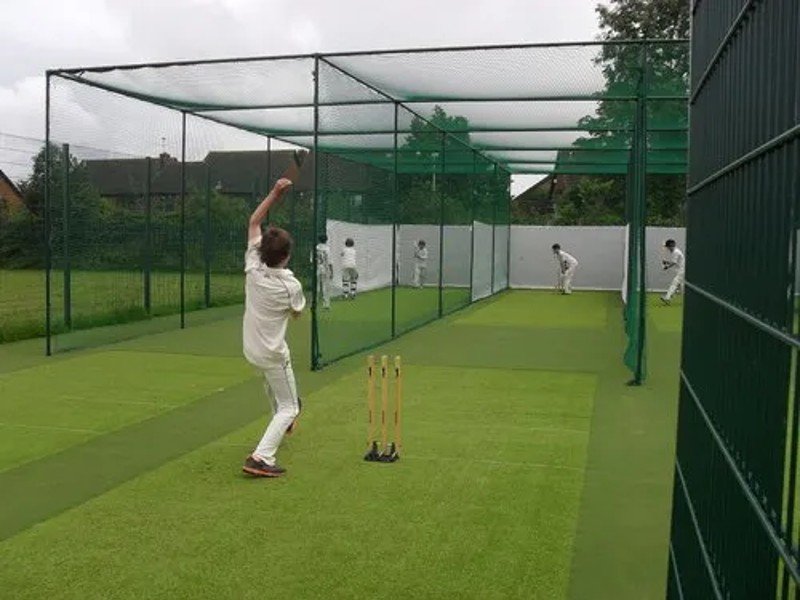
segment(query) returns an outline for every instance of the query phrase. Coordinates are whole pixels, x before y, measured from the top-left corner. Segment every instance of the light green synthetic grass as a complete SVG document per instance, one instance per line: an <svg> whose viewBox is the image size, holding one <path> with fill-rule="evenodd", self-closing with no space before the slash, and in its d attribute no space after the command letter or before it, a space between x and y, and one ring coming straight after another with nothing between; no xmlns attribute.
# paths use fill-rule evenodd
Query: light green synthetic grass
<svg viewBox="0 0 800 600"><path fill-rule="evenodd" d="M405 457L395 466L362 463L365 439L363 356L356 356L317 373L308 373L308 319L292 324L291 342L305 408L298 434L289 440L279 455L291 473L282 481L247 481L237 472L240 462L262 432L266 419L260 381L254 377L211 396L195 389L195 400L54 454L0 472L4 500L0 518L0 588L23 598L343 597L643 599L664 596L678 340L653 328L648 339L654 350L647 387L625 388L628 372L620 365L624 339L615 311L621 310L616 294L579 294L567 299L544 292L512 292L477 304L374 351L403 354L406 365ZM136 339L114 347L134 357L151 355L157 363L177 353L210 361L239 360L241 317ZM574 322L591 323L597 309L607 315L605 328L572 326ZM546 321L523 319L532 303L551 315ZM131 388L146 388L145 377L126 381ZM116 367L102 371L111 382ZM108 356L102 351L76 357Z"/></svg>
<svg viewBox="0 0 800 600"><path fill-rule="evenodd" d="M5 589L14 589L17 598L81 598L264 597L309 598L560 598L566 591L595 381L592 375L434 367L406 366L405 455L397 465L366 464L359 458L364 450L363 374L354 373L308 397L300 431L289 440L281 457L292 473L283 481L249 481L235 474L240 460L260 434L264 423L256 423L0 545L0 568ZM251 565L265 577L245 576ZM42 571L39 561L58 566Z"/></svg>
<svg viewBox="0 0 800 600"><path fill-rule="evenodd" d="M72 276L72 307L73 329L146 318L143 303L143 275L138 272L116 271L73 271ZM37 270L0 270L0 343L45 335L45 273ZM180 305L180 275L176 273L153 272L151 282L151 315L162 315L178 312ZM240 300L243 294L243 277L239 274L212 274L212 304L222 304ZM63 331L63 272L54 270L51 275L51 294L53 325L53 331ZM203 273L186 273L185 292L188 308L198 307L203 303L204 277Z"/></svg>
<svg viewBox="0 0 800 600"><path fill-rule="evenodd" d="M563 295L548 291L536 291L534 292L516 292L502 303L496 303L484 310L465 315L458 323L463 324L498 326L515 326L565 329L605 328L608 317L608 294L592 292L577 292L570 295Z"/></svg>
<svg viewBox="0 0 800 600"><path fill-rule="evenodd" d="M669 306L664 305L660 298L660 294L649 294L648 299L647 313L650 324L651 322L659 332L668 333L678 333L682 330L683 314L683 295L676 295L672 300Z"/></svg>
<svg viewBox="0 0 800 600"><path fill-rule="evenodd" d="M229 358L216 358L116 351L90 355L46 364L6 374L0 374L0 471L156 415L251 377L253 372L240 360Z"/></svg>
<svg viewBox="0 0 800 600"><path fill-rule="evenodd" d="M390 287L358 294L354 300L334 299L329 310L320 310L318 318L318 327L322 360L326 363L363 348L387 341L391 336L392 303ZM430 322L439 317L439 288L422 288L399 287L395 291L396 313L396 332L402 333ZM462 288L443 288L442 293L443 312L450 312L469 303L470 291Z"/></svg>

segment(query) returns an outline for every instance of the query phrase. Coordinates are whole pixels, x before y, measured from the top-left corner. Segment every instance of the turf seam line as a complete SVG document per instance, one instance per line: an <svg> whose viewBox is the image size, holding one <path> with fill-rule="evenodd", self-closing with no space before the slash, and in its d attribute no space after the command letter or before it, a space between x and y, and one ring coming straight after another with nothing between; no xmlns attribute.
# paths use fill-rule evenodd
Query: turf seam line
<svg viewBox="0 0 800 600"><path fill-rule="evenodd" d="M104 431L87 429L62 427L58 426L38 425L19 424L3 422L0 422L0 427L9 427L25 429L42 430L50 430L86 434L101 434L105 433Z"/></svg>
<svg viewBox="0 0 800 600"><path fill-rule="evenodd" d="M521 462L486 459L473 459L455 458L439 456L433 456L415 455L403 455L403 459L415 460L455 462L466 464L475 464L473 463L499 466L515 466L533 468L560 470L575 472L583 472L585 468L542 463Z"/></svg>

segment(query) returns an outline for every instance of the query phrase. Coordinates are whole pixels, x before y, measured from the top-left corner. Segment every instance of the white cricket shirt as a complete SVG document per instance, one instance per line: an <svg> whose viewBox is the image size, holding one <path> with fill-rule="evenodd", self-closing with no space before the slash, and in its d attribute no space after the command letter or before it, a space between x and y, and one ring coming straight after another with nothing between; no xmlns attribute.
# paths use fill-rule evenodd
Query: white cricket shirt
<svg viewBox="0 0 800 600"><path fill-rule="evenodd" d="M668 256L667 260L677 267L678 273L683 273L685 269L685 257L682 251L676 247L672 251L668 251Z"/></svg>
<svg viewBox="0 0 800 600"><path fill-rule="evenodd" d="M316 247L317 269L318 273L328 274L331 262L330 261L330 249L328 245L323 243L318 243Z"/></svg>
<svg viewBox="0 0 800 600"><path fill-rule="evenodd" d="M565 271L569 268L578 266L578 262L576 258L563 250L559 250L557 256L556 254L556 259L563 271Z"/></svg>
<svg viewBox="0 0 800 600"><path fill-rule="evenodd" d="M258 367L267 368L276 364L285 364L290 358L289 348L285 340L287 325L292 311L301 312L305 306L305 300L300 283L289 269L269 268L261 262L258 249L261 242L261 236L249 241L245 256L246 292L243 326L243 351L246 358L250 363Z"/></svg>
<svg viewBox="0 0 800 600"><path fill-rule="evenodd" d="M417 247L414 255L417 263L422 264L426 263L428 256L428 252L427 248L421 248Z"/></svg>
<svg viewBox="0 0 800 600"><path fill-rule="evenodd" d="M356 251L354 247L344 247L344 248L341 254L342 260L342 268L356 268Z"/></svg>

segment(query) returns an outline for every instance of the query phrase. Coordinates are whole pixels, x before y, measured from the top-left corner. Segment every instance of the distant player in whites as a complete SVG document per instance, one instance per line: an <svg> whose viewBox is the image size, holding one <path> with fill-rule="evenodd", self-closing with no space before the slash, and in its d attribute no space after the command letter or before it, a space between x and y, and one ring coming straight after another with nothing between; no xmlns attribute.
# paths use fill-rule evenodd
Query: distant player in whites
<svg viewBox="0 0 800 600"><path fill-rule="evenodd" d="M341 253L342 265L342 288L345 299L354 299L356 295L358 275L355 243L352 238L346 238L345 245Z"/></svg>
<svg viewBox="0 0 800 600"><path fill-rule="evenodd" d="M421 288L424 286L427 270L428 251L424 240L420 240L415 244L414 255L414 268L413 283L414 287Z"/></svg>
<svg viewBox="0 0 800 600"><path fill-rule="evenodd" d="M561 250L561 245L557 243L552 245L552 250L555 258L558 264L558 280L556 288L564 294L572 294L572 280L579 263L575 257L566 252Z"/></svg>
<svg viewBox="0 0 800 600"><path fill-rule="evenodd" d="M333 271L327 234L319 235L318 243L316 247L316 261L317 271L318 293L324 309L330 309L330 286L333 276Z"/></svg>
<svg viewBox="0 0 800 600"><path fill-rule="evenodd" d="M673 296L683 287L685 272L685 257L683 252L677 248L675 241L672 238L665 241L665 253L662 259L662 265L664 270L670 270L674 269L675 274L671 283L666 293L661 299L663 303L669 305Z"/></svg>

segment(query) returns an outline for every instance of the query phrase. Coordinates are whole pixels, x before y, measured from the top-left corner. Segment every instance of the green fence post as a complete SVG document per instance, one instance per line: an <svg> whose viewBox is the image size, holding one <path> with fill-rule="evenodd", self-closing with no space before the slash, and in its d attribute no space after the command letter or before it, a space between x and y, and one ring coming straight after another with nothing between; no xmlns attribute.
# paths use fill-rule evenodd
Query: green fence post
<svg viewBox="0 0 800 600"><path fill-rule="evenodd" d="M186 180L185 176L186 166L186 112L182 111L181 134L181 154L180 177L180 327L185 329L185 283L186 261L186 231L185 188Z"/></svg>
<svg viewBox="0 0 800 600"><path fill-rule="evenodd" d="M205 165L206 176L205 181L205 206L204 241L204 304L207 309L211 306L211 258L212 254L211 215L211 173L210 166L207 162Z"/></svg>
<svg viewBox="0 0 800 600"><path fill-rule="evenodd" d="M319 145L319 56L315 54L314 61L313 78L314 84L313 107L313 160L314 182L313 186L314 194L313 198L312 243L315 245L319 235L319 168L320 156L318 151ZM317 270L316 265L311 270L312 292L312 305L311 310L312 314L311 341L311 370L318 370L320 366L320 356L318 326L318 289Z"/></svg>
<svg viewBox="0 0 800 600"><path fill-rule="evenodd" d="M469 224L471 236L470 245L470 264L469 287L469 298L471 304L473 301L474 273L475 251L475 219L476 187L475 182L477 175L477 153L474 149L472 152L472 176L470 182L470 224Z"/></svg>
<svg viewBox="0 0 800 600"><path fill-rule="evenodd" d="M70 245L70 219L71 205L70 182L70 148L69 144L63 144L62 149L63 170L62 185L63 207L62 224L63 246L63 303L64 323L67 328L71 328L72 324L71 311L71 268Z"/></svg>
<svg viewBox="0 0 800 600"><path fill-rule="evenodd" d="M51 276L51 264L52 260L50 235L51 219L51 184L50 180L51 174L50 123L51 91L51 74L47 71L46 76L45 137L45 167L44 200L43 239L45 270L45 355L49 357L52 353Z"/></svg>
<svg viewBox="0 0 800 600"><path fill-rule="evenodd" d="M440 162L441 180L438 190L440 208L439 223L439 270L438 293L438 317L441 318L444 313L443 282L444 254L444 224L445 216L444 193L444 184L446 168L446 133L441 133L441 160Z"/></svg>
<svg viewBox="0 0 800 600"><path fill-rule="evenodd" d="M151 313L151 282L152 260L152 199L151 195L152 163L150 157L145 157L145 176L144 185L145 207L145 241L143 282L144 306L145 311L149 316Z"/></svg>
<svg viewBox="0 0 800 600"><path fill-rule="evenodd" d="M498 183L497 178L498 171L496 162L493 166L492 205L492 252L491 275L491 290L492 296L495 292L495 286L496 270L495 266L496 260L496 232L497 210L497 203L499 199L496 193Z"/></svg>
<svg viewBox="0 0 800 600"><path fill-rule="evenodd" d="M398 206L399 198L398 163L398 137L399 105L396 101L394 105L393 160L393 195L392 234L391 267L392 271L391 282L391 338L396 337L396 312L397 308L396 299L396 290L398 283L397 246L397 231L399 216Z"/></svg>

